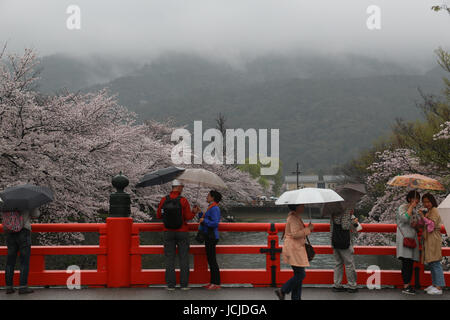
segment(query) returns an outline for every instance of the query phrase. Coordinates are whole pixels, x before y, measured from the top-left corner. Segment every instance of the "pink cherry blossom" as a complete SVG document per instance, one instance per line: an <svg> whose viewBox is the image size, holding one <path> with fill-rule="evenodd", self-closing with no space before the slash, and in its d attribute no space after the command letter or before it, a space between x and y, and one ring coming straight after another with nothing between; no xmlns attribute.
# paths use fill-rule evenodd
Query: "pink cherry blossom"
<svg viewBox="0 0 450 320"><path fill-rule="evenodd" d="M130 179L130 185L125 191L132 195L131 215L136 222L151 221L150 212L154 212L161 198L169 193L170 184L139 189L133 187L145 173L171 165L171 151L174 145L169 136L175 128L171 122L161 123L150 120L141 125L136 122L137 115L118 104L114 96L109 95L106 90L84 94L64 93L45 97L32 88L38 78L32 74L37 65L36 54L31 50L26 50L22 56L0 54L0 189L25 183L31 183L51 187L55 194L55 201L43 207L40 222L47 223L90 222L100 222L109 208L109 194L115 191L110 180L121 171ZM201 165L206 169L215 172L227 183L228 189L223 192L225 208L231 201L249 201L251 195L262 193L261 186L246 173L228 165ZM44 245L78 243L84 239L82 234L54 234L40 234L40 243ZM198 191L195 186L186 186L184 194L190 201L195 199ZM198 194L203 206L207 189L201 189Z"/></svg>

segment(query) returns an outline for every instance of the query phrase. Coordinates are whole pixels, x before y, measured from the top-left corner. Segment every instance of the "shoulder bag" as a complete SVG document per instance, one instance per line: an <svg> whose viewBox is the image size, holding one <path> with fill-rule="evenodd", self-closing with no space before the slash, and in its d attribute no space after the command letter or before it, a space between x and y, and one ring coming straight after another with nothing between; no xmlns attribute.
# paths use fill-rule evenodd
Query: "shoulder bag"
<svg viewBox="0 0 450 320"><path fill-rule="evenodd" d="M413 238L408 238L404 236L404 234L399 225L397 225L397 227L402 235L403 237L403 245L404 247L413 249L416 248L417 244L415 239Z"/></svg>

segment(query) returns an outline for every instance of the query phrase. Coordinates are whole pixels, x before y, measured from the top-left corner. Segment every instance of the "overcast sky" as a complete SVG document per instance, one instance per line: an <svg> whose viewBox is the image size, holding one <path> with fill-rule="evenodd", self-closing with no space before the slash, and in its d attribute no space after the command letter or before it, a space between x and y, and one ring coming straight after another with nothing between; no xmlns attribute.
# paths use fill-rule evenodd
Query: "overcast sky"
<svg viewBox="0 0 450 320"><path fill-rule="evenodd" d="M450 4L450 0L185 0L32 0L0 0L0 44L8 42L8 51L20 52L26 47L35 48L41 56L57 53L85 54L102 53L154 57L168 50L192 52L231 60L273 53L280 54L305 50L324 54L347 53L362 54L377 58L398 61L406 60L410 63L426 64L435 61L433 50L440 46L450 50L450 15L443 11L436 13L430 9L432 5L446 3ZM69 5L78 5L81 10L81 30L68 30L65 23L69 16L66 12ZM369 14L365 12L370 5L378 5L381 10L381 30L369 30L366 25Z"/></svg>

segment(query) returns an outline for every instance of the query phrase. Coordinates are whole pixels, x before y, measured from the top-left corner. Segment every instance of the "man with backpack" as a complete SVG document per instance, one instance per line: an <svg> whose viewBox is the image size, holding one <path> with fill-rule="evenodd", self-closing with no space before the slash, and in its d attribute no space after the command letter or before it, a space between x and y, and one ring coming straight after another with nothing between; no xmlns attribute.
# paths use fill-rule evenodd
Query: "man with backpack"
<svg viewBox="0 0 450 320"><path fill-rule="evenodd" d="M35 292L28 287L28 278L31 250L31 218L39 218L40 213L37 207L31 210L4 212L2 214L2 220L4 231L6 235L6 241L8 252L5 272L6 294L11 294L15 292L13 285L14 269L16 263L17 255L20 251L20 281L19 294L27 294Z"/></svg>
<svg viewBox="0 0 450 320"><path fill-rule="evenodd" d="M350 293L354 293L357 292L357 277L353 255L352 232L355 232L358 224L358 219L353 217L353 210L345 211L340 203L336 203L333 209L330 221L331 241L334 253L334 257L336 262L334 270L334 283L333 292L339 292L346 291ZM348 287L347 289L342 286L342 282L344 271L344 264L348 282Z"/></svg>
<svg viewBox="0 0 450 320"><path fill-rule="evenodd" d="M163 220L164 226L164 232L163 236L164 242L164 250L166 266L166 271L165 276L168 290L175 290L176 283L175 264L176 249L178 246L180 265L180 285L182 290L189 290L188 284L189 280L189 237L187 221L192 220L195 215L191 210L188 200L181 196L184 185L179 181L175 179L172 183L172 190L170 194L162 198L159 204L157 212L157 218Z"/></svg>

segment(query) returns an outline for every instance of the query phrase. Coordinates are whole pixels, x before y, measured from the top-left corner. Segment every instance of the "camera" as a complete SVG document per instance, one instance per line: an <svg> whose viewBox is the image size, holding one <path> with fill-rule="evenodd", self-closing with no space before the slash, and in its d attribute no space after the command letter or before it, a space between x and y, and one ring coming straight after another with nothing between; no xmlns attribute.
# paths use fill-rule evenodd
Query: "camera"
<svg viewBox="0 0 450 320"><path fill-rule="evenodd" d="M356 231L358 231L362 230L362 227L359 222L354 223L353 225L356 229ZM356 216L353 215L351 216L352 220L356 219Z"/></svg>

